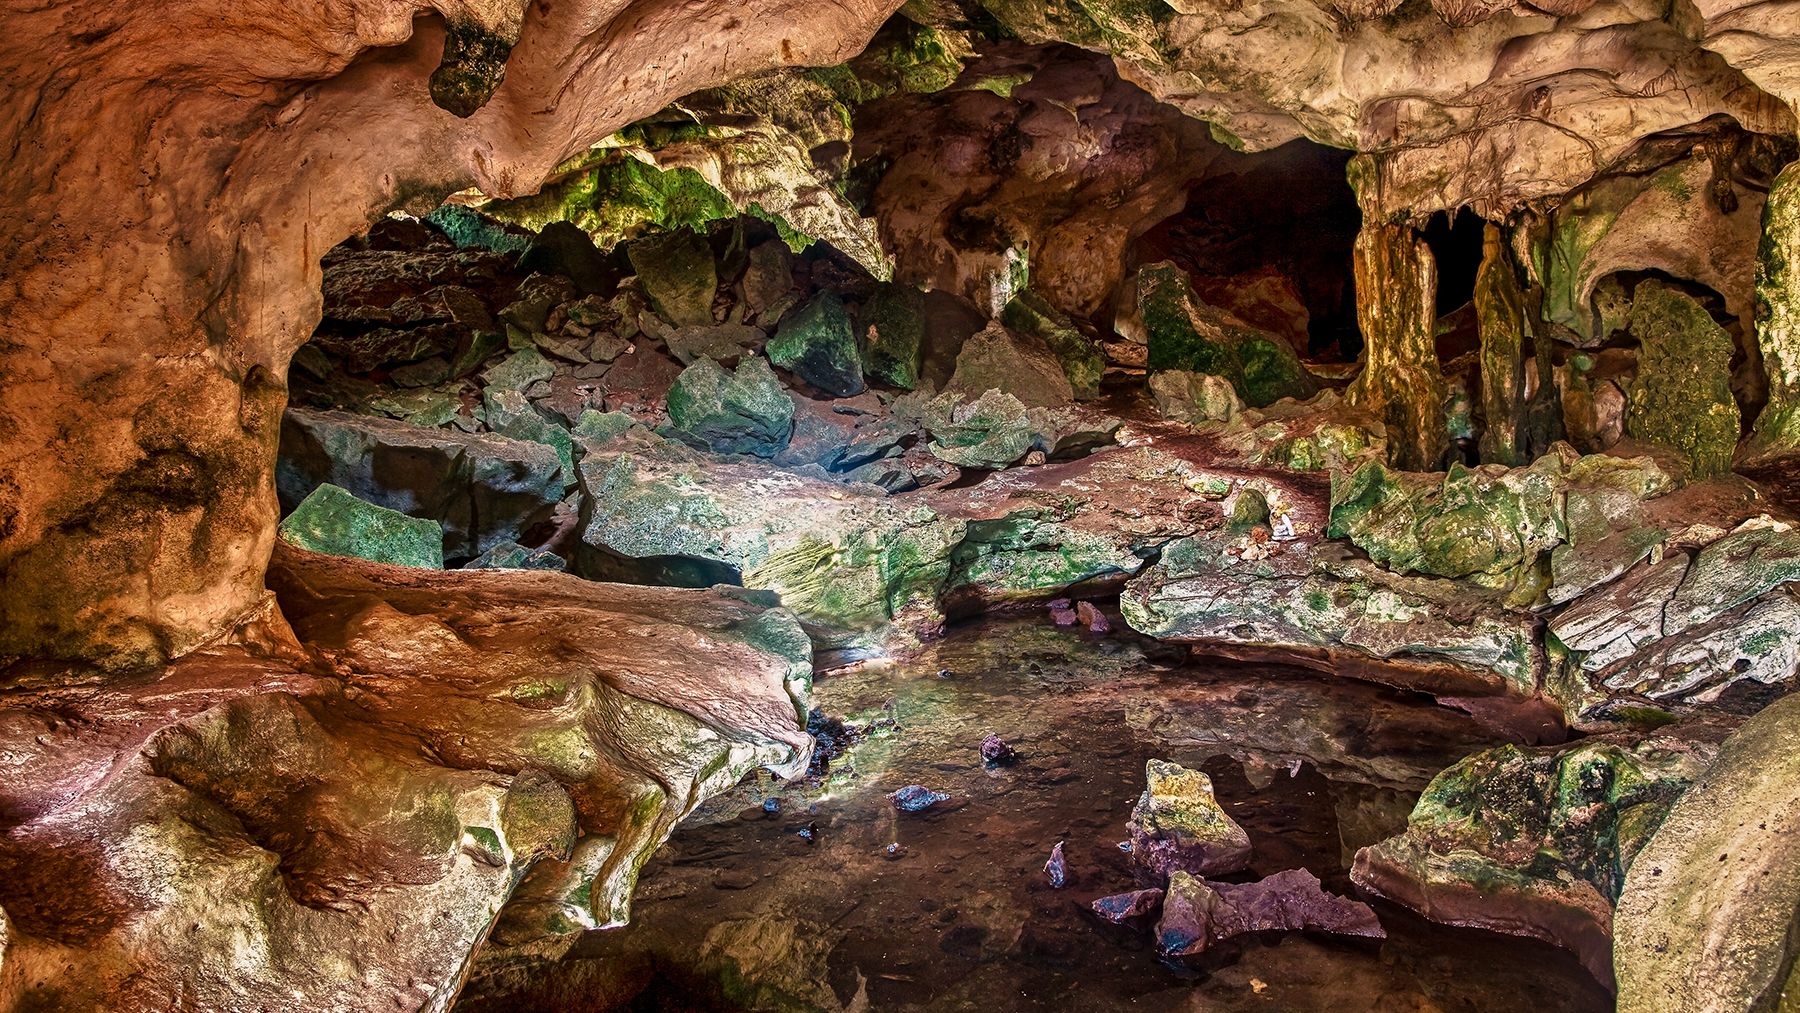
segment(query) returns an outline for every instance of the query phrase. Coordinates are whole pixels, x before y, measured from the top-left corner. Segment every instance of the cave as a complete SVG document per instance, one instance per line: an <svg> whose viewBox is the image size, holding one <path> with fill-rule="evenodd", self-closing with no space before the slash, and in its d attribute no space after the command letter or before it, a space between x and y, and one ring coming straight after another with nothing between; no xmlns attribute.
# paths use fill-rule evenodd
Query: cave
<svg viewBox="0 0 1800 1013"><path fill-rule="evenodd" d="M1455 1009L1706 1013L1787 1008L1800 947L1800 126L1800 33L1780 0L1657 8L1598 0L1068 4L1038 0L302 3L244 10L55 0L0 12L6 172L0 193L0 851L0 1011L687 1011Z"/></svg>

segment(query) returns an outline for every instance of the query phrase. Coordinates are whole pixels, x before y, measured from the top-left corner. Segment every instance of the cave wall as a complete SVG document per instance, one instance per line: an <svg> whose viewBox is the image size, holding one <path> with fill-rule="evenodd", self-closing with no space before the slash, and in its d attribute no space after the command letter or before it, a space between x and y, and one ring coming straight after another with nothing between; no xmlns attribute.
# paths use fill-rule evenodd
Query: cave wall
<svg viewBox="0 0 1800 1013"><path fill-rule="evenodd" d="M573 4L308 2L234 10L187 1L130 6L82 0L10 9L0 17L0 63L11 86L0 110L8 155L0 192L0 247L10 251L0 303L8 331L0 343L0 573L0 657L82 658L117 666L162 660L225 633L260 597L277 514L271 479L287 362L318 321L320 255L391 208L425 209L470 182L500 197L531 192L557 164L609 132L699 88L783 64L840 62L859 50L899 0L847 0L824 11L797 0L716 3L604 0Z"/></svg>

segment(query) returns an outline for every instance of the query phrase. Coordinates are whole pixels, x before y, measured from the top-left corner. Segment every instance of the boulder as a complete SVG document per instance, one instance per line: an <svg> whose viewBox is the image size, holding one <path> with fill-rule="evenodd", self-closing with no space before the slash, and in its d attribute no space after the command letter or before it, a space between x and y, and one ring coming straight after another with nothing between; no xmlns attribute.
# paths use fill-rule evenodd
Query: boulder
<svg viewBox="0 0 1800 1013"><path fill-rule="evenodd" d="M1091 903L1091 909L1103 919L1118 924L1154 913L1160 908L1164 897L1164 890L1160 888L1149 888L1098 898Z"/></svg>
<svg viewBox="0 0 1800 1013"><path fill-rule="evenodd" d="M1706 477L1730 471L1742 423L1730 384L1735 343L1702 306L1686 294L1651 280L1638 285L1631 313L1630 332L1640 342L1636 376L1626 389L1625 433L1635 439L1675 449L1683 455L1693 476Z"/></svg>
<svg viewBox="0 0 1800 1013"><path fill-rule="evenodd" d="M276 485L283 506L291 510L316 487L328 483L344 488L360 499L443 525L442 551L451 558L475 556L502 540L517 540L526 529L548 517L564 493L563 462L550 446L496 435L423 428L398 421L341 412L290 408L283 419Z"/></svg>
<svg viewBox="0 0 1800 1013"><path fill-rule="evenodd" d="M794 282L794 255L783 240L773 239L751 248L747 253L744 273L738 284L739 293L747 316L764 329L772 328L779 319L798 300Z"/></svg>
<svg viewBox="0 0 1800 1013"><path fill-rule="evenodd" d="M1131 859L1141 874L1159 883L1177 873L1207 876L1239 872L1248 866L1251 851L1248 835L1218 804L1210 778L1202 772L1191 770L1174 763L1152 759L1146 765L1146 788L1134 807L1127 827L1132 846Z"/></svg>
<svg viewBox="0 0 1800 1013"><path fill-rule="evenodd" d="M903 390L912 390L919 386L925 335L925 295L913 286L885 282L878 285L859 310L858 321L864 374L872 381Z"/></svg>
<svg viewBox="0 0 1800 1013"><path fill-rule="evenodd" d="M1060 364L1042 340L1017 334L995 322L965 342L956 359L956 369L945 391L971 398L979 398L987 391L994 390L1013 396L1027 407L1044 408L1068 404L1074 397L1074 392Z"/></svg>
<svg viewBox="0 0 1800 1013"><path fill-rule="evenodd" d="M901 633L934 631L942 622L936 599L950 568L949 553L965 534L966 521L944 517L924 504L897 505L879 490L844 485L769 468L766 463L724 463L638 429L629 430L585 455L581 464L583 553L576 562L587 577L707 586L722 582L778 592L785 605L814 627L821 644L852 647Z"/></svg>
<svg viewBox="0 0 1800 1013"><path fill-rule="evenodd" d="M1155 936L1158 953L1167 958L1198 956L1223 940L1252 933L1270 931L1310 931L1383 940L1387 934L1369 905L1325 892L1316 876L1304 869L1282 871L1250 884L1211 883L1181 870L1171 874Z"/></svg>
<svg viewBox="0 0 1800 1013"><path fill-rule="evenodd" d="M1105 357L1096 342L1081 331L1072 320L1034 291L1028 289L1015 295L1002 312L1000 321L1007 329L1043 341L1059 363L1072 389L1073 397L1082 401L1098 397L1106 365Z"/></svg>
<svg viewBox="0 0 1800 1013"><path fill-rule="evenodd" d="M785 315L775 335L768 343L766 351L775 366L793 373L808 384L829 396L850 397L864 390L861 357L849 315L842 301L827 290L802 307Z"/></svg>
<svg viewBox="0 0 1800 1013"><path fill-rule="evenodd" d="M1713 762L1672 806L1626 870L1613 921L1612 969L1617 975L1619 1013L1660 1013L1667 1010L1714 1013L1773 1008L1791 1002L1796 946L1796 912L1800 910L1800 697L1789 696L1765 708L1726 739Z"/></svg>
<svg viewBox="0 0 1800 1013"><path fill-rule="evenodd" d="M417 518L363 501L337 485L321 484L305 497L279 526L279 538L299 548L328 555L353 557L390 565L443 569L443 531L434 521Z"/></svg>
<svg viewBox="0 0 1800 1013"><path fill-rule="evenodd" d="M578 226L568 221L552 221L544 225L519 257L519 270L526 272L546 272L567 278L583 292L591 294L603 291L614 278L614 273L608 267L606 257L596 247L590 236Z"/></svg>
<svg viewBox="0 0 1800 1013"><path fill-rule="evenodd" d="M1470 757L1438 775L1421 796L1404 833L1358 851L1351 876L1358 887L1406 905L1433 920L1543 939L1574 951L1599 980L1611 982L1610 945L1613 909L1627 873L1676 800L1707 767L1718 748L1709 728L1633 740L1615 736L1562 747L1528 748L1506 745Z"/></svg>
<svg viewBox="0 0 1800 1013"><path fill-rule="evenodd" d="M1486 465L1472 469L1454 464L1443 476L1392 471L1379 462L1367 462L1349 476L1333 475L1330 536L1347 538L1378 562L1396 571L1470 580L1485 586L1513 589L1535 596L1534 572L1542 555L1579 536L1571 524L1584 524L1588 538L1600 538L1615 525L1632 525L1642 502L1673 489L1674 480L1649 458L1580 457L1564 443L1523 469ZM1571 501L1587 504L1587 513L1571 516L1564 505Z"/></svg>
<svg viewBox="0 0 1800 1013"><path fill-rule="evenodd" d="M464 565L463 569L516 569L562 571L568 564L561 556L544 549L524 547L513 541L502 541L491 547L475 559Z"/></svg>
<svg viewBox="0 0 1800 1013"><path fill-rule="evenodd" d="M711 359L703 357L683 371L668 392L668 409L671 428L682 440L715 452L773 457L786 445L794 423L794 404L764 359L754 356L745 359L731 374Z"/></svg>
<svg viewBox="0 0 1800 1013"><path fill-rule="evenodd" d="M1316 392L1318 386L1285 341L1251 327L1199 299L1184 272L1173 263L1165 262L1141 267L1137 278L1138 308L1147 342L1147 366L1153 370L1183 370L1220 376L1228 380L1247 404L1260 407L1284 398L1306 399Z"/></svg>
<svg viewBox="0 0 1800 1013"><path fill-rule="evenodd" d="M664 338L669 354L684 365L691 365L701 357L709 358L722 365L729 367L736 366L745 356L757 354L767 340L766 335L758 329L743 324L726 324L676 328Z"/></svg>
<svg viewBox="0 0 1800 1013"><path fill-rule="evenodd" d="M1193 424L1207 422L1231 422L1243 412L1244 406L1230 382L1222 376L1181 370L1161 370L1150 375L1149 388L1158 412L1165 419Z"/></svg>
<svg viewBox="0 0 1800 1013"><path fill-rule="evenodd" d="M684 228L636 239L627 245L627 254L646 299L659 315L677 327L710 325L714 322L713 305L719 281L712 249L702 236Z"/></svg>

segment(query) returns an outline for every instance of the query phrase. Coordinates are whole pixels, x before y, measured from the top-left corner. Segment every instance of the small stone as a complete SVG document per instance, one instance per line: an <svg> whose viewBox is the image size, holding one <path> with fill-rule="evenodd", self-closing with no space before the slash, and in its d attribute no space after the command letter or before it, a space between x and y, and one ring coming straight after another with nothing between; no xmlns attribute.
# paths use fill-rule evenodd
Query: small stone
<svg viewBox="0 0 1800 1013"><path fill-rule="evenodd" d="M1063 888L1067 882L1067 867L1063 847L1063 842L1059 841L1053 848L1044 868L1052 888L1057 889Z"/></svg>
<svg viewBox="0 0 1800 1013"><path fill-rule="evenodd" d="M1009 765L1016 761L1017 755L1011 746L995 734L989 734L980 742L979 751L983 762L990 767Z"/></svg>
<svg viewBox="0 0 1800 1013"><path fill-rule="evenodd" d="M1122 924L1131 919L1149 915L1157 911L1163 902L1164 892L1161 888L1151 888L1098 898L1091 903L1092 910L1103 919L1116 924ZM1128 845L1122 842L1121 846L1128 849Z"/></svg>
<svg viewBox="0 0 1800 1013"><path fill-rule="evenodd" d="M902 845L897 843L890 843L884 850L884 857L889 860L897 860L904 857L908 853L906 848Z"/></svg>
<svg viewBox="0 0 1800 1013"><path fill-rule="evenodd" d="M1104 614L1094 605L1085 601L1077 604L1076 613L1078 620L1092 632L1098 634L1104 634L1112 632L1110 622Z"/></svg>
<svg viewBox="0 0 1800 1013"><path fill-rule="evenodd" d="M818 830L816 821L808 823L804 828L797 832L797 836L806 841L809 845L816 843Z"/></svg>
<svg viewBox="0 0 1800 1013"><path fill-rule="evenodd" d="M764 813L771 814L776 814L780 812L781 805L779 797L770 797L762 802L762 809Z"/></svg>
<svg viewBox="0 0 1800 1013"><path fill-rule="evenodd" d="M907 812L922 812L950 799L950 795L932 790L916 783L901 788L890 796L892 803L896 809Z"/></svg>

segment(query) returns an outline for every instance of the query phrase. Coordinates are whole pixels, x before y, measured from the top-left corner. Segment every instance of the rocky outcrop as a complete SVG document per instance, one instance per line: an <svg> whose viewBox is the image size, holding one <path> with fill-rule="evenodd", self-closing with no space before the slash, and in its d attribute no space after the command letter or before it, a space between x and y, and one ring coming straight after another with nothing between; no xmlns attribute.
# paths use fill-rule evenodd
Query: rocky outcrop
<svg viewBox="0 0 1800 1013"><path fill-rule="evenodd" d="M1226 940L1250 933L1305 930L1346 936L1385 939L1387 934L1367 904L1324 892L1317 877L1305 870L1286 870L1250 884L1211 883L1185 872L1175 872L1170 878L1155 936L1158 952L1166 958L1194 957Z"/></svg>
<svg viewBox="0 0 1800 1013"><path fill-rule="evenodd" d="M773 64L836 64L860 49L898 0L854 0L823 11L789 0L710 4L552 5L441 3L425 7L369 0L348 4L297 3L253 19L167 5L124 12L89 2L6 12L0 59L9 81L0 243L9 253L9 278L0 302L16 340L0 351L7 450L0 468L0 564L6 571L0 654L98 658L116 666L164 660L227 632L257 602L277 520L270 488L288 362L318 321L319 258L340 240L401 205L423 210L471 182L493 197L533 190L566 157L685 94ZM485 83L453 101L430 82L449 54L450 77L480 65Z"/></svg>
<svg viewBox="0 0 1800 1013"><path fill-rule="evenodd" d="M0 801L7 934L0 1004L76 1010L449 1008L479 944L557 948L583 928L622 923L639 867L686 812L760 763L785 774L804 770L812 745L801 724L810 683L810 648L791 614L722 593L599 586L560 574L501 572L436 573L331 559L282 548L270 577L294 634L270 607L244 640L257 646L207 649L129 685L7 689L1 733L10 771Z"/></svg>
<svg viewBox="0 0 1800 1013"><path fill-rule="evenodd" d="M281 540L302 549L334 556L348 556L385 564L443 569L443 531L439 524L365 502L337 485L323 484L312 490L277 529Z"/></svg>
<svg viewBox="0 0 1800 1013"><path fill-rule="evenodd" d="M1717 737L1700 730L1659 735L1638 742L1594 740L1564 749L1524 749L1507 745L1469 758L1437 776L1421 797L1403 834L1358 851L1351 877L1359 887L1412 907L1433 920L1541 938L1575 951L1595 977L1610 983L1613 906L1630 870L1680 794L1701 775L1716 752Z"/></svg>
<svg viewBox="0 0 1800 1013"><path fill-rule="evenodd" d="M325 484L342 487L361 500L443 525L443 552L452 557L472 558L501 540L517 540L529 526L547 519L565 491L563 464L555 450L540 442L513 439L496 434L474 434L349 413L293 408L284 417L276 487L284 507L293 510L315 489Z"/></svg>
<svg viewBox="0 0 1800 1013"><path fill-rule="evenodd" d="M1318 390L1315 382L1283 340L1255 329L1200 300L1186 275L1174 264L1165 262L1142 267L1137 276L1137 312L1147 350L1147 365L1153 370L1182 370L1220 376L1228 380L1246 403L1257 408L1285 398L1307 399Z"/></svg>
<svg viewBox="0 0 1800 1013"><path fill-rule="evenodd" d="M1800 698L1788 697L1754 716L1724 742L1715 761L1671 808L1625 873L1614 921L1613 967L1618 982L1618 1010L1628 1013L1681 1009L1704 1013L1777 1008L1791 999L1796 910L1800 908L1800 860L1793 849L1800 838L1800 804L1795 767L1800 761Z"/></svg>

